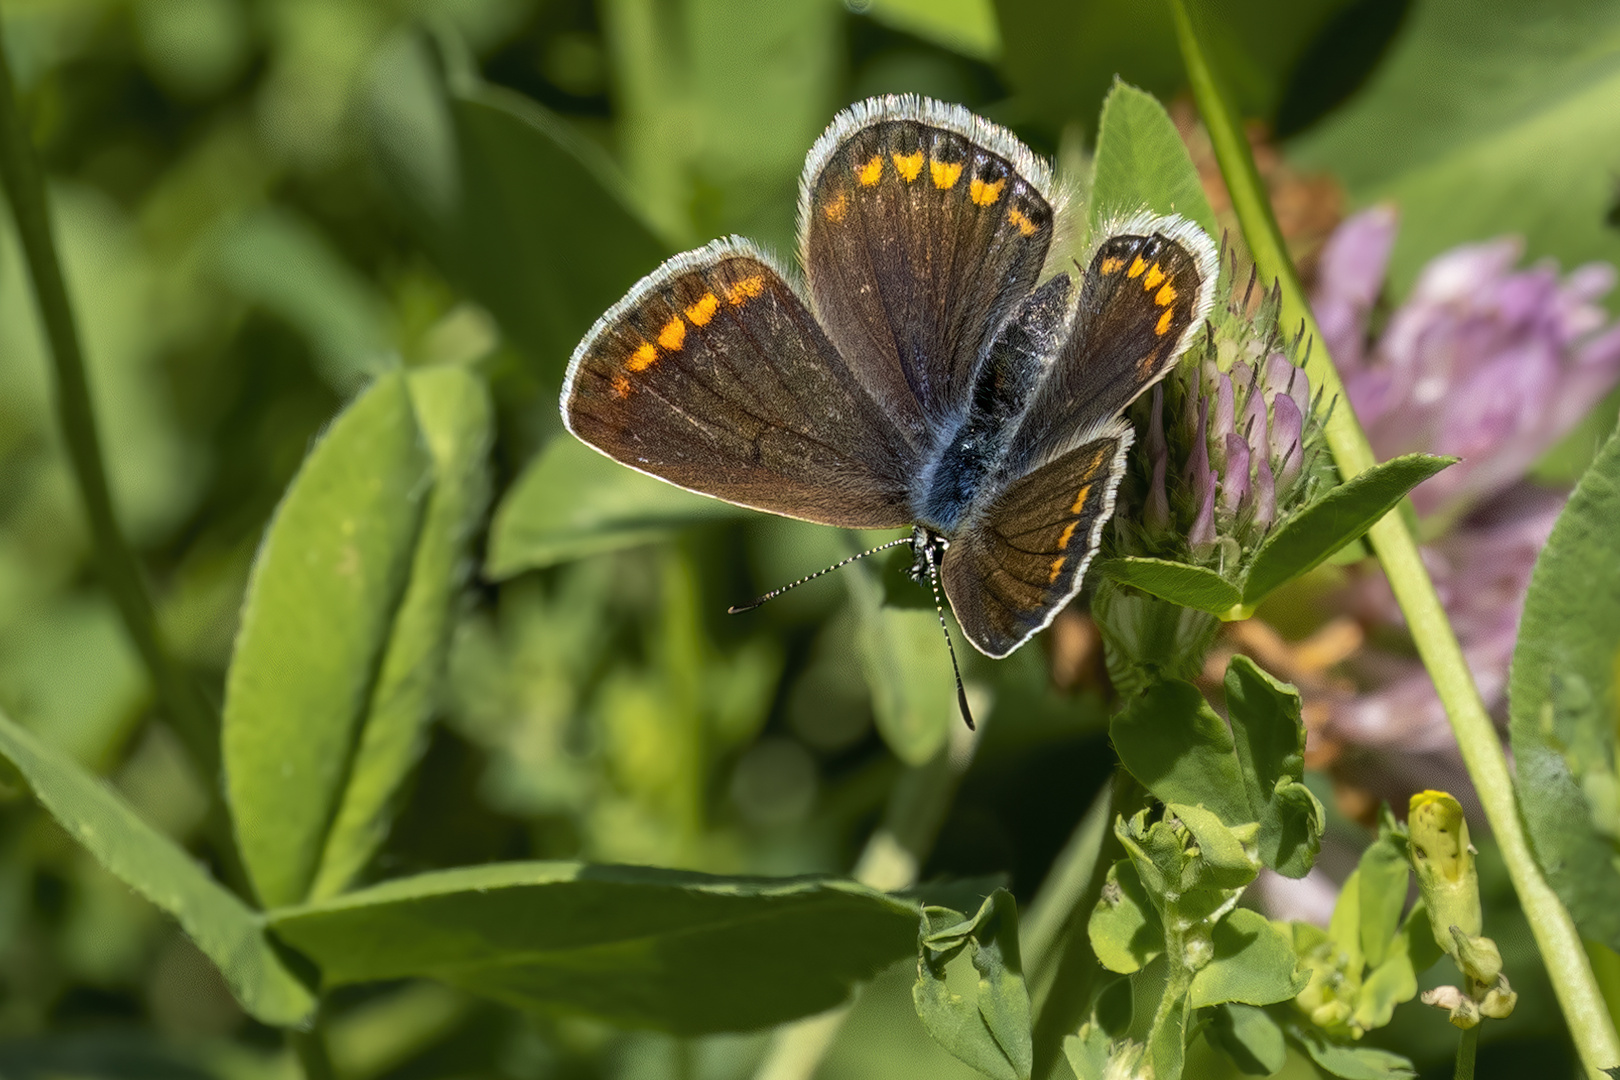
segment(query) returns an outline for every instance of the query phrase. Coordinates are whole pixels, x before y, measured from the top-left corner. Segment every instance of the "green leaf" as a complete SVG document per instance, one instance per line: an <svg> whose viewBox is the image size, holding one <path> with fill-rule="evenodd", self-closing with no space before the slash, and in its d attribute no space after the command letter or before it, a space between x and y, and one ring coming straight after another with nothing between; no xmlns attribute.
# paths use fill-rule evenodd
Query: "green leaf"
<svg viewBox="0 0 1620 1080"><path fill-rule="evenodd" d="M1152 684L1145 692L1130 701L1111 722L1109 734L1124 767L1161 801L1201 805L1213 811L1224 823L1237 824L1252 820L1233 739L1224 721L1210 707L1196 688L1185 682L1167 680Z"/></svg>
<svg viewBox="0 0 1620 1080"><path fill-rule="evenodd" d="M1410 868L1403 840L1385 832L1363 852L1358 863L1359 919L1359 937L1362 954L1368 967L1375 968L1382 964L1399 937L1401 912L1407 897L1410 880Z"/></svg>
<svg viewBox="0 0 1620 1080"><path fill-rule="evenodd" d="M1029 1000L1021 970L1016 901L1003 889L996 889L971 919L945 908L925 908L923 913L919 944L921 956L913 996L915 1008L929 1034L950 1053L995 1080L1029 1080L1032 1067L1032 1036ZM946 967L965 952L978 976L972 1002L949 990Z"/></svg>
<svg viewBox="0 0 1620 1080"><path fill-rule="evenodd" d="M402 375L384 376L341 413L313 447L274 516L253 566L226 688L222 740L227 793L244 862L261 901L270 906L301 901L310 890L374 707L379 673L412 568L422 511L431 487L433 460L423 441Z"/></svg>
<svg viewBox="0 0 1620 1080"><path fill-rule="evenodd" d="M1213 236L1218 233L1215 217L1183 140L1161 103L1150 94L1117 80L1103 103L1096 144L1094 182L1089 208L1089 231L1093 235L1109 221L1146 209L1162 215L1178 214L1194 222Z"/></svg>
<svg viewBox="0 0 1620 1080"><path fill-rule="evenodd" d="M1613 4L1558 0L1526 5L1510 0L1427 0L1414 4L1388 55L1359 94L1289 149L1307 167L1330 171L1344 182L1356 204L1393 199L1403 218L1390 265L1393 295L1404 296L1426 260L1455 245L1506 234L1525 237L1528 258L1557 257L1567 266L1593 259L1620 263L1620 232L1602 223L1614 200L1615 147L1620 140L1620 11ZM1554 198L1546 188L1548 162L1556 162L1561 181Z"/></svg>
<svg viewBox="0 0 1620 1080"><path fill-rule="evenodd" d="M638 472L596 452L565 432L555 437L529 465L502 500L492 522L485 573L496 580L578 558L656 541L695 524L747 516L751 511L705 496L699 495Z"/></svg>
<svg viewBox="0 0 1620 1080"><path fill-rule="evenodd" d="M1617 779L1617 732L1620 728L1620 562L1615 555L1615 523L1620 520L1620 434L1610 438L1576 488L1539 557L1527 595L1511 672L1509 702L1519 802L1539 863L1585 936L1620 949L1620 823L1620 783Z"/></svg>
<svg viewBox="0 0 1620 1080"><path fill-rule="evenodd" d="M1109 868L1104 886L1088 922L1088 935L1099 962L1111 971L1127 974L1138 971L1163 952L1165 945L1164 931L1157 909L1149 897L1133 864L1129 859L1120 859Z"/></svg>
<svg viewBox="0 0 1620 1080"><path fill-rule="evenodd" d="M1178 605L1219 615L1227 613L1242 602L1242 596L1238 589L1212 570L1203 567L1144 557L1123 557L1104 561L1097 567L1100 573L1113 580Z"/></svg>
<svg viewBox="0 0 1620 1080"><path fill-rule="evenodd" d="M1274 679L1248 658L1240 655L1230 661L1225 678L1225 691L1237 756L1255 821L1260 821L1259 855L1267 865L1288 877L1303 877L1314 863L1325 821L1323 807L1303 782L1303 762L1306 736L1298 692L1291 686Z"/></svg>
<svg viewBox="0 0 1620 1080"><path fill-rule="evenodd" d="M364 889L321 903L272 911L267 915L277 934L320 966L324 987L401 978L433 978L513 1006L553 1010L689 1035L761 1028L830 1008L845 1000L852 984L915 952L917 908L851 882L812 878L728 878L681 871L559 862L499 863L425 874Z"/></svg>
<svg viewBox="0 0 1620 1080"><path fill-rule="evenodd" d="M1309 974L1299 968L1293 946L1292 933L1286 925L1273 923L1257 912L1244 908L1236 908L1214 926L1212 937L1214 957L1194 974L1190 992L1190 1006L1196 1008L1228 1002L1238 1002L1259 1006L1292 999L1309 981Z"/></svg>
<svg viewBox="0 0 1620 1080"><path fill-rule="evenodd" d="M285 966L265 936L259 915L210 877L199 863L170 839L150 826L108 785L0 714L0 751L22 774L38 799L72 837L85 847L105 868L159 908L174 916L196 945L216 965L242 1008L263 1023L274 1025L300 1024L314 1008L314 997Z"/></svg>
<svg viewBox="0 0 1620 1080"><path fill-rule="evenodd" d="M1228 1055L1243 1073L1250 1075L1269 1076L1278 1072L1286 1062L1287 1054L1286 1042L1282 1030L1263 1009L1235 1002L1216 1007L1211 1014L1209 1026L1205 1030L1209 1041Z"/></svg>
<svg viewBox="0 0 1620 1080"><path fill-rule="evenodd" d="M1411 489L1458 459L1424 454L1407 454L1373 466L1350 481L1339 485L1282 524L1260 548L1248 573L1243 592L1244 602L1252 606L1281 585L1310 571L1348 543L1357 539L1400 502Z"/></svg>
<svg viewBox="0 0 1620 1080"><path fill-rule="evenodd" d="M333 819L310 896L317 899L337 894L352 881L386 837L396 793L425 748L428 723L437 704L444 671L453 606L470 566L468 547L488 502L487 460L492 434L491 402L479 377L460 367L438 367L411 372L406 380L415 414L433 460L435 481L424 511L407 587L399 605L346 783Z"/></svg>
<svg viewBox="0 0 1620 1080"><path fill-rule="evenodd" d="M1416 1071L1409 1060L1394 1053L1363 1046L1345 1045L1331 1041L1314 1029L1302 1024L1289 1024L1285 1030L1291 1039L1305 1050L1315 1064L1331 1075L1348 1080L1405 1080L1416 1075Z"/></svg>
<svg viewBox="0 0 1620 1080"><path fill-rule="evenodd" d="M1200 887L1221 890L1241 888L1254 879L1259 868L1248 852L1237 830L1228 826L1213 813L1201 807L1167 802L1165 814L1173 816L1187 829L1196 844L1197 864L1196 881ZM1256 828L1251 824L1244 830L1251 838Z"/></svg>
<svg viewBox="0 0 1620 1080"><path fill-rule="evenodd" d="M386 47L375 64L366 94L366 131L377 171L426 248L449 278L493 313L505 334L540 364L548 385L558 386L571 351L596 318L669 253L631 208L611 161L561 119L523 96L481 83L459 56L446 59L453 72L450 89L440 81L423 38L406 34Z"/></svg>
<svg viewBox="0 0 1620 1080"><path fill-rule="evenodd" d="M871 695L876 725L887 746L906 764L916 766L929 761L944 745L952 724L961 723L950 659L936 612L931 609L903 609L882 605L882 583L874 569L856 564L844 572L857 617L856 644Z"/></svg>

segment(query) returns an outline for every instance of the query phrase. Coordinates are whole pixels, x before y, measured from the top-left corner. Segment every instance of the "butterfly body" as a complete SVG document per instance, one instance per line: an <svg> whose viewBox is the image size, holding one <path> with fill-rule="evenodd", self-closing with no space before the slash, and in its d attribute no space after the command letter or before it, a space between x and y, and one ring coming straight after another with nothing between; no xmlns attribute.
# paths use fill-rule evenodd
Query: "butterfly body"
<svg viewBox="0 0 1620 1080"><path fill-rule="evenodd" d="M645 279L597 322L576 351L562 392L564 422L581 439L624 464L698 492L786 516L851 528L912 527L916 574L941 579L964 633L981 652L1003 657L1041 629L1079 589L1112 507L1132 433L1119 412L1172 366L1208 309L1215 257L1209 238L1182 219L1137 216L1103 240L1076 280L1061 272L1038 285L1056 221L1050 173L1015 137L957 108L910 97L866 101L840 115L811 151L801 187L799 243L805 274L803 293L759 248L734 237L676 257Z"/></svg>

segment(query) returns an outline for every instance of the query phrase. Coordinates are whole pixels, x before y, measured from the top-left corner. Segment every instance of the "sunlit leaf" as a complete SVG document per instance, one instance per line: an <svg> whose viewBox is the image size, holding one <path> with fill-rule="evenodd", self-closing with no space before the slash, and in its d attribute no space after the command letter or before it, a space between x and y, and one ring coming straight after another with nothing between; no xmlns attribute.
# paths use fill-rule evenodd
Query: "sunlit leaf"
<svg viewBox="0 0 1620 1080"><path fill-rule="evenodd" d="M1298 967L1290 932L1285 925L1273 923L1257 912L1244 908L1236 908L1214 926L1212 937L1213 958L1194 974L1190 992L1190 1005L1196 1008L1227 1002L1238 1002L1258 1006L1291 999L1307 984L1308 974Z"/></svg>
<svg viewBox="0 0 1620 1080"><path fill-rule="evenodd" d="M226 689L222 742L227 791L242 857L261 900L269 906L297 902L309 895L374 707L383 703L373 697L412 568L421 518L433 484L433 456L424 444L403 376L385 375L339 415L308 456L271 522L254 565Z"/></svg>
<svg viewBox="0 0 1620 1080"><path fill-rule="evenodd" d="M1224 614L1241 603L1242 596L1238 589L1212 570L1194 565L1144 557L1125 557L1107 560L1099 564L1097 572L1109 578L1178 605L1215 614Z"/></svg>
<svg viewBox="0 0 1620 1080"><path fill-rule="evenodd" d="M1130 860L1123 858L1110 867L1103 890L1088 922L1088 932L1093 949L1102 965L1112 971L1128 974L1139 970L1164 951L1164 932L1157 910L1147 895L1137 872Z"/></svg>
<svg viewBox="0 0 1620 1080"><path fill-rule="evenodd" d="M1409 1060L1397 1054L1367 1046L1346 1045L1329 1040L1317 1030L1303 1024L1291 1024L1285 1029L1291 1039L1305 1050L1315 1064L1330 1075L1347 1080L1405 1080L1417 1074Z"/></svg>
<svg viewBox="0 0 1620 1080"><path fill-rule="evenodd" d="M1260 821L1259 855L1267 865L1288 877L1303 877L1314 863L1324 825L1324 809L1303 782L1305 734L1298 691L1274 679L1248 658L1239 654L1229 663L1224 683L1236 751L1254 819Z"/></svg>
<svg viewBox="0 0 1620 1080"><path fill-rule="evenodd" d="M1424 454L1408 454L1380 463L1335 488L1284 523L1267 539L1254 558L1244 585L1244 603L1254 605L1283 584L1311 570L1348 543L1358 538L1393 508L1419 483L1454 463L1458 459Z"/></svg>
<svg viewBox="0 0 1620 1080"><path fill-rule="evenodd" d="M921 958L912 996L918 1015L934 1039L958 1058L995 1080L1029 1080L1032 1067L1032 1041L1030 1004L1021 969L1016 901L1004 889L997 889L971 918L946 908L924 908L920 942ZM979 978L972 1002L950 991L945 967L965 952Z"/></svg>
<svg viewBox="0 0 1620 1080"><path fill-rule="evenodd" d="M1286 1062L1287 1048L1282 1030L1262 1008L1233 1002L1214 1009L1210 1015L1210 1025L1205 1030L1210 1042L1226 1053L1243 1072L1250 1075L1269 1076L1278 1072Z"/></svg>
<svg viewBox="0 0 1620 1080"><path fill-rule="evenodd" d="M140 818L118 793L63 755L0 714L0 752L16 767L42 804L104 867L162 910L174 916L201 951L215 963L243 1009L266 1024L285 1025L299 1023L314 1007L314 996L288 971L264 934L260 916L214 880L192 856Z"/></svg>
<svg viewBox="0 0 1620 1080"><path fill-rule="evenodd" d="M469 540L481 521L488 497L487 459L492 433L491 405L480 378L463 368L441 367L410 372L407 383L415 415L433 460L434 482L417 536L408 586L400 599L349 773L328 832L311 896L317 899L335 894L352 881L386 836L394 796L424 750L427 724L439 702L450 623L457 594L470 568Z"/></svg>
<svg viewBox="0 0 1620 1080"><path fill-rule="evenodd" d="M1201 805L1215 812L1221 821L1238 824L1252 819L1232 735L1221 717L1209 706L1195 686L1168 679L1151 685L1144 693L1132 699L1110 724L1110 735L1123 765L1161 801Z"/></svg>
<svg viewBox="0 0 1620 1080"><path fill-rule="evenodd" d="M1161 214L1178 214L1192 221L1212 235L1218 235L1215 218L1185 144L1163 106L1153 96L1125 83L1116 82L1103 103L1095 152L1095 173L1088 211L1093 238L1099 226L1113 219L1145 209Z"/></svg>
<svg viewBox="0 0 1620 1080"><path fill-rule="evenodd" d="M1620 943L1620 785L1616 766L1620 719L1620 561L1615 557L1616 522L1620 520L1620 435L1610 439L1574 491L1538 560L1526 600L1512 667L1509 700L1519 803L1541 866L1584 935L1615 949Z"/></svg>
<svg viewBox="0 0 1620 1080"><path fill-rule="evenodd" d="M825 879L729 878L650 868L531 862L505 863L425 874L346 894L324 903L274 911L268 917L277 934L320 966L324 986L406 978L434 978L510 1005L544 1008L689 1035L764 1027L830 1008L845 999L852 985L915 951L917 908L850 882Z"/></svg>

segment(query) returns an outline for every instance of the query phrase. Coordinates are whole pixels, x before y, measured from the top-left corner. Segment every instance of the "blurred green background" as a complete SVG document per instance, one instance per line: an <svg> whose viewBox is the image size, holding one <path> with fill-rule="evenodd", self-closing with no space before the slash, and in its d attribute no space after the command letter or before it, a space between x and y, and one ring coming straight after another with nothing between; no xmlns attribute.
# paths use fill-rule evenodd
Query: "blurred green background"
<svg viewBox="0 0 1620 1080"><path fill-rule="evenodd" d="M848 872L904 769L928 762L953 732L950 684L931 609L900 609L897 639L873 641L869 617L883 591L917 606L894 567L823 581L740 618L725 607L849 554L850 537L638 487L560 434L555 397L570 349L603 309L667 254L734 231L790 252L796 183L806 150L839 108L873 94L910 91L955 101L1006 125L1061 165L1082 159L1102 96L1117 75L1174 103L1184 83L1166 11L1154 2L721 0L3 0L0 13L26 119L51 181L56 227L85 344L118 510L151 575L165 629L185 660L219 687L249 569L263 527L315 434L371 373L398 365L471 364L490 380L498 417L494 516L455 636L441 722L373 878L505 858L573 858L755 873ZM1307 0L1209 4L1215 48L1247 112L1273 136L1276 185L1309 194L1296 239L1307 250L1344 209L1395 197L1404 215L1392 276L1397 297L1424 260L1453 243L1518 231L1532 256L1620 260L1620 5L1574 1ZM208 858L206 784L153 709L150 683L94 573L76 491L54 430L47 362L9 215L0 226L0 708L109 779L154 822ZM243 1018L208 965L175 927L102 871L14 785L0 805L0 1076L294 1076L276 1034ZM1078 618L999 665L968 656L966 676L987 728L922 876L1003 874L1026 903L1112 765L1099 660ZM338 996L333 1051L343 1077L746 1076L761 1037L676 1040L506 1011L430 986L386 986ZM964 1072L921 1032L900 969L868 991L820 1076L948 1076ZM1566 1055L1551 995L1530 993L1484 1064L1503 1075ZM1389 1044L1449 1074L1447 1032L1397 1019ZM936 665L939 700L885 696L884 664Z"/></svg>

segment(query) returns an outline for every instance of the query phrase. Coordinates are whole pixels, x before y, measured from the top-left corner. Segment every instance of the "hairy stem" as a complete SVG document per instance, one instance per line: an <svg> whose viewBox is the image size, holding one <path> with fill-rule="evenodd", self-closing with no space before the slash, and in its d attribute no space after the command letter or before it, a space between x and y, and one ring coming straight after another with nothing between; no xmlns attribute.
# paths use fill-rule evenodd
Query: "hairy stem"
<svg viewBox="0 0 1620 1080"><path fill-rule="evenodd" d="M1520 819L1505 754L1414 539L1397 512L1390 513L1367 534L1406 619L1417 648L1445 708L1464 761L1501 850L1585 1068L1592 1080L1605 1080L1604 1067L1620 1064L1620 1045L1572 918L1548 885L1532 853ZM1323 400L1338 402L1326 421L1326 439L1341 476L1347 481L1375 463L1376 457L1349 403L1288 254L1239 121L1197 36L1185 0L1170 0L1180 46L1194 93L1252 255L1262 276L1280 282L1283 325L1301 323L1313 344L1309 375L1324 391Z"/></svg>
<svg viewBox="0 0 1620 1080"><path fill-rule="evenodd" d="M217 726L200 690L163 646L141 568L119 527L112 504L79 336L65 287L50 221L47 195L40 167L22 122L0 30L0 175L8 196L54 367L56 404L61 434L83 501L100 576L152 678L158 698L204 776L212 783L219 761Z"/></svg>

